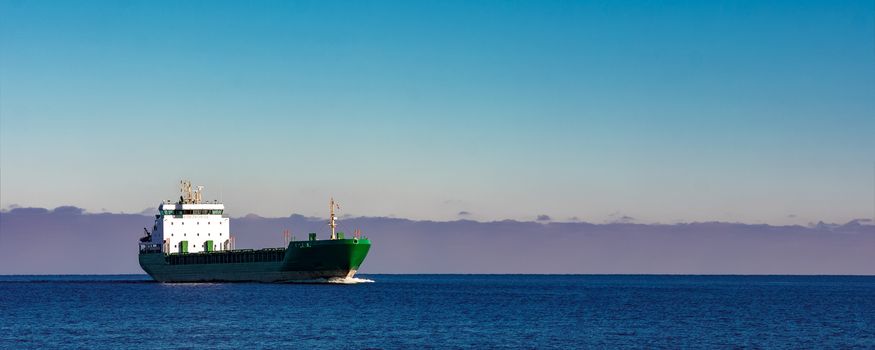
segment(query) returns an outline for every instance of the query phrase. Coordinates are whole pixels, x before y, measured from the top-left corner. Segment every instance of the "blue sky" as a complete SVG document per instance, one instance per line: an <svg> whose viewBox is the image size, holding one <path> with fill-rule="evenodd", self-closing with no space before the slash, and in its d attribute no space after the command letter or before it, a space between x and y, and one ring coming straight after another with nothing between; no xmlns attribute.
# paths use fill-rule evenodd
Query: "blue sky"
<svg viewBox="0 0 875 350"><path fill-rule="evenodd" d="M840 222L873 215L873 168L875 144L875 7L871 1L693 1L589 2L585 1L205 2L187 1L67 2L1 1L0 9L0 207L77 205L92 211L136 212L176 195L176 182L182 177L207 186L207 198L222 197L234 214L287 215L292 212L323 216L328 195L337 196L348 214L451 220L464 210L477 220L534 219L537 214L599 222L626 215L645 223L708 220L774 223Z"/></svg>

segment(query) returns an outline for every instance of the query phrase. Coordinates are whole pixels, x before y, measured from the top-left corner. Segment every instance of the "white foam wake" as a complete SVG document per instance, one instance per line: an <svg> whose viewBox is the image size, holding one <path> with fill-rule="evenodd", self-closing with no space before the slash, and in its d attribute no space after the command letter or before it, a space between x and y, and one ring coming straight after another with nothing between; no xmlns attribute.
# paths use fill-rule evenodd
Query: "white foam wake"
<svg viewBox="0 0 875 350"><path fill-rule="evenodd" d="M348 284L371 283L376 282L373 280L364 278L348 277L335 277L327 279L327 283Z"/></svg>

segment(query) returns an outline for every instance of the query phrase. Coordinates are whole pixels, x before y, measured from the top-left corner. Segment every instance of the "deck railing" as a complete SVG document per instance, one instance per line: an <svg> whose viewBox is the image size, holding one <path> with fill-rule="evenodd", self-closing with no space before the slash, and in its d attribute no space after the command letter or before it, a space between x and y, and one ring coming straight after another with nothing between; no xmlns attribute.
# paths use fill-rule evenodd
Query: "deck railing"
<svg viewBox="0 0 875 350"><path fill-rule="evenodd" d="M173 265L186 264L213 264L236 263L271 262L275 262L282 261L285 256L285 248L267 248L258 250L246 249L207 252L189 253L173 253L165 255L165 261L169 264Z"/></svg>

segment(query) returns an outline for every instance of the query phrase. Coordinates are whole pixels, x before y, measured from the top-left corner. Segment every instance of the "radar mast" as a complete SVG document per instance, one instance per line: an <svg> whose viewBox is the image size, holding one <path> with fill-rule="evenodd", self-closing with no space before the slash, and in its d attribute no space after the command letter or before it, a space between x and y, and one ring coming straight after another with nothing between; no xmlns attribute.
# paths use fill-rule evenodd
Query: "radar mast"
<svg viewBox="0 0 875 350"><path fill-rule="evenodd" d="M202 192L205 186L197 186L195 190L192 190L192 186L190 180L180 180L180 191L182 195L180 197L180 204L202 204Z"/></svg>
<svg viewBox="0 0 875 350"><path fill-rule="evenodd" d="M335 231L337 225L336 222L335 208L339 210L340 208L338 204L334 200L332 196L329 205L330 213L329 226L331 229L331 234L330 239L333 240L337 239Z"/></svg>

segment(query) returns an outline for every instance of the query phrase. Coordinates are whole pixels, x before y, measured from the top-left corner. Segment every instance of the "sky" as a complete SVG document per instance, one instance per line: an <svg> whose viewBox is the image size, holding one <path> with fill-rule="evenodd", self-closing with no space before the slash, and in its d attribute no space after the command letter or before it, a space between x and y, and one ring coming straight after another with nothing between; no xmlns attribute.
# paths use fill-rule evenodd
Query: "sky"
<svg viewBox="0 0 875 350"><path fill-rule="evenodd" d="M178 196L178 181L184 178L206 186L204 198L224 200L231 215L285 216L294 213L324 217L329 196L335 196L346 214L432 220L535 220L541 214L555 221L672 223L698 221L793 224L822 221L842 223L875 215L875 5L872 1L262 1L0 1L0 208L75 206L91 212L138 212Z"/></svg>

